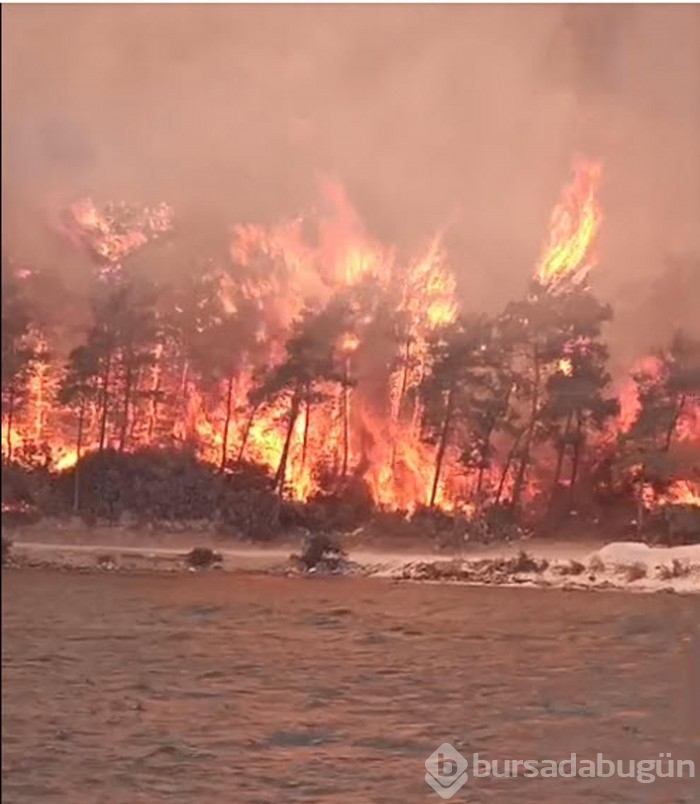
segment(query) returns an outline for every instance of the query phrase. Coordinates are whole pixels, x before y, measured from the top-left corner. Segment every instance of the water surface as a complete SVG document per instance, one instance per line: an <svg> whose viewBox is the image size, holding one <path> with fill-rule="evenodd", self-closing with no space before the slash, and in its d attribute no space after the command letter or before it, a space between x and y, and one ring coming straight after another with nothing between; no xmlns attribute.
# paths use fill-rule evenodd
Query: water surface
<svg viewBox="0 0 700 804"><path fill-rule="evenodd" d="M223 574L140 576L11 570L3 572L2 801L13 802L308 802L439 802L425 782L424 760L444 741L470 756L474 751L491 758L589 758L600 752L612 758L656 758L661 751L698 760L697 667L693 665L700 611L699 598L402 584L363 579L295 579ZM517 802L694 802L694 782L662 779L646 786L629 779L519 779L471 779L452 801Z"/></svg>

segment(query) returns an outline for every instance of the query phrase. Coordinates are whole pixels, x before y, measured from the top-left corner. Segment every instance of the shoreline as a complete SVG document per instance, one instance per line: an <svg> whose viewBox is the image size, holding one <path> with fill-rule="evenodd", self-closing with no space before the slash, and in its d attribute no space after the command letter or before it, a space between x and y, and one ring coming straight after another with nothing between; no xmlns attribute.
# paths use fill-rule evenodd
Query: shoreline
<svg viewBox="0 0 700 804"><path fill-rule="evenodd" d="M3 568L9 571L44 570L84 574L105 572L123 575L169 575L217 572L233 575L266 576L304 579L359 577L381 579L401 583L422 583L434 585L495 586L572 591L623 591L637 593L657 593L700 594L700 545L681 548L653 548L637 543L611 543L586 554L584 545L518 543L485 547L460 555L406 553L358 549L351 552L339 571L328 571L322 566L308 572L300 571L292 557L296 545L263 547L211 545L220 560L208 567L194 567L189 562L189 549L178 546L85 543L73 544L18 540L12 543L10 556ZM193 539L189 548L202 545Z"/></svg>

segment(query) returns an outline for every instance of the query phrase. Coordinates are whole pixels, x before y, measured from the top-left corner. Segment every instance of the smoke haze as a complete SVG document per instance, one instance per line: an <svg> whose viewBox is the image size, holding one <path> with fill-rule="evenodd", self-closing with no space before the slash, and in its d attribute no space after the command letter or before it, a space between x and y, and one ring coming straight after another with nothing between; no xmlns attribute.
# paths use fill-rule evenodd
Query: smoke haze
<svg viewBox="0 0 700 804"><path fill-rule="evenodd" d="M3 250L29 262L77 264L78 255L60 249L47 230L45 208L55 200L88 193L98 200L169 201L178 215L222 233L232 222L272 222L298 213L316 201L318 175L335 175L343 184L371 234L406 251L425 242L436 229L445 226L450 257L466 307L493 308L525 289L546 233L549 214L577 154L602 161L604 220L593 281L602 296L616 306L619 349L625 352L647 349L654 333L639 311L655 311L651 327L660 330L684 315L697 326L685 292L668 294L662 310L648 304L653 278L663 274L670 256L690 257L700 272L700 14L697 6L66 6L3 6Z"/></svg>

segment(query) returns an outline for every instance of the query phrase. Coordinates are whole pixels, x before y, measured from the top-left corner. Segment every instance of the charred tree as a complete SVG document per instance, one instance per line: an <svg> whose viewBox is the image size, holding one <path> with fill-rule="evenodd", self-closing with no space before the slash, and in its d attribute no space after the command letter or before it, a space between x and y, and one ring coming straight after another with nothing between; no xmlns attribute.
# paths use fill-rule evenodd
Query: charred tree
<svg viewBox="0 0 700 804"><path fill-rule="evenodd" d="M433 480L429 503L429 507L433 508L436 502L441 470L448 442L448 435L453 416L455 392L454 386L448 390L444 417L441 429L436 456Z"/></svg>
<svg viewBox="0 0 700 804"><path fill-rule="evenodd" d="M219 469L222 474L225 470L228 456L228 451L229 431L232 413L233 392L234 384L234 376L229 376L227 384L227 389L225 407L225 418L223 432L222 448Z"/></svg>

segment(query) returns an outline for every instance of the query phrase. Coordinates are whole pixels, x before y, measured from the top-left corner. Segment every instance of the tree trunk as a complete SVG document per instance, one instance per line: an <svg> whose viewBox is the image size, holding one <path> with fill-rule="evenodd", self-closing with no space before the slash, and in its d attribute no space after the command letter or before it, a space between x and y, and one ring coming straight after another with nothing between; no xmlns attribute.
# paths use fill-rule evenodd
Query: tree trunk
<svg viewBox="0 0 700 804"><path fill-rule="evenodd" d="M189 412L189 401L188 397L189 375L189 362L183 358L180 363L181 369L179 372L179 377L175 378L174 384L176 389L174 396L173 405L175 410L176 416L186 422Z"/></svg>
<svg viewBox="0 0 700 804"><path fill-rule="evenodd" d="M454 386L449 390L446 404L445 413L441 430L436 458L434 474L429 504L430 509L434 507L436 500L440 474L447 445L449 429L451 424L454 402Z"/></svg>
<svg viewBox="0 0 700 804"><path fill-rule="evenodd" d="M7 419L7 461L9 465L12 461L13 453L13 434L12 430L14 418L15 406L15 386L13 381L9 388L8 402Z"/></svg>
<svg viewBox="0 0 700 804"><path fill-rule="evenodd" d="M142 373L141 369L137 369L132 384L129 424L128 423L127 435L128 441L132 443L137 436L139 431L139 407L138 402L140 393ZM147 434L147 439L150 444L150 438Z"/></svg>
<svg viewBox="0 0 700 804"><path fill-rule="evenodd" d="M577 412L576 435L573 447L573 451L571 472L569 490L569 506L573 503L574 497L575 485L577 478L580 463L582 440L582 418L579 410Z"/></svg>
<svg viewBox="0 0 700 804"><path fill-rule="evenodd" d="M644 521L644 505L643 498L644 484L643 480L645 469L645 467L642 467L642 477L635 485L637 509L637 518L636 527L638 538L640 538L643 531Z"/></svg>
<svg viewBox="0 0 700 804"><path fill-rule="evenodd" d="M154 368L155 374L154 381L152 385L149 422L148 426L147 437L149 443L152 441L156 428L159 410L159 406L158 399L160 394L161 384L161 368L158 362Z"/></svg>
<svg viewBox="0 0 700 804"><path fill-rule="evenodd" d="M131 357L130 355L126 365L124 389L124 399L122 411L122 417L118 447L118 451L122 452L125 450L129 428L129 418L131 403L133 380L133 369L131 365Z"/></svg>
<svg viewBox="0 0 700 804"><path fill-rule="evenodd" d="M102 377L100 393L101 418L100 423L100 430L98 450L99 453L103 452L105 447L107 422L108 418L109 396L109 386L111 369L112 355L111 352L107 357Z"/></svg>
<svg viewBox="0 0 700 804"><path fill-rule="evenodd" d="M80 500L80 488L79 479L84 425L86 402L83 398L80 404L78 422L78 426L76 440L76 460L74 474L73 505L73 509L74 513L78 513Z"/></svg>
<svg viewBox="0 0 700 804"><path fill-rule="evenodd" d="M410 356L411 339L409 335L405 342L405 353L402 377L402 381L397 402L396 411L396 422L398 423L401 419L401 415L403 404L403 400L407 387ZM391 456L391 473L394 474L397 453L395 440L392 445Z"/></svg>
<svg viewBox="0 0 700 804"><path fill-rule="evenodd" d="M500 477L495 499L494 504L498 505L500 501L511 466L519 446L522 437L525 431L523 430L517 436L509 452Z"/></svg>
<svg viewBox="0 0 700 804"><path fill-rule="evenodd" d="M180 393L182 400L186 402L187 396L187 392L189 369L189 364L187 360L184 360L180 383Z"/></svg>
<svg viewBox="0 0 700 804"><path fill-rule="evenodd" d="M252 409L248 417L244 430L242 441L238 452L237 459L238 465L242 462L250 431L259 405L255 405Z"/></svg>
<svg viewBox="0 0 700 804"><path fill-rule="evenodd" d="M153 393L150 406L150 411L147 435L147 440L149 444L152 442L156 427L158 415L158 405L157 396L159 393L159 389L156 389Z"/></svg>
<svg viewBox="0 0 700 804"><path fill-rule="evenodd" d="M228 454L228 443L233 393L234 378L232 374L228 381L226 403L226 409L223 436L222 450L219 469L220 473L224 473Z"/></svg>
<svg viewBox="0 0 700 804"><path fill-rule="evenodd" d="M35 373L36 384L32 386L32 390L34 397L33 401L35 409L34 436L36 443L40 443L42 439L44 415L44 380L45 364L40 364Z"/></svg>
<svg viewBox="0 0 700 804"><path fill-rule="evenodd" d="M294 427L298 416L301 401L300 396L300 389L296 389L291 401L287 431L283 448L275 478L275 488L281 497L283 493L286 469Z"/></svg>
<svg viewBox="0 0 700 804"><path fill-rule="evenodd" d="M672 440L677 424L685 406L686 398L685 394L682 394L680 398L679 403L671 422L668 428L665 439L664 452L668 452L670 448Z"/></svg>
<svg viewBox="0 0 700 804"><path fill-rule="evenodd" d="M557 459L550 497L550 506L554 500L558 488L561 480L562 469L567 446L573 411L569 411L565 424L564 429L557 447Z"/></svg>
<svg viewBox="0 0 700 804"><path fill-rule="evenodd" d="M346 364L345 373L345 381L343 387L343 453L342 470L341 474L342 478L346 478L348 470L349 456L349 399L348 370Z"/></svg>
<svg viewBox="0 0 700 804"><path fill-rule="evenodd" d="M396 416L397 420L400 420L402 411L403 399L407 388L409 367L411 346L411 341L410 336L406 338L405 347L405 353L401 387L399 392L399 396L397 404L397 412Z"/></svg>
<svg viewBox="0 0 700 804"><path fill-rule="evenodd" d="M488 428L485 434L480 455L480 463L477 478L475 493L478 503L482 491L484 474L490 452L490 442L496 423L496 416L490 419Z"/></svg>
<svg viewBox="0 0 700 804"><path fill-rule="evenodd" d="M477 475L477 481L475 490L474 495L477 500L478 505L483 485L483 479L485 468L482 456L479 467Z"/></svg>
<svg viewBox="0 0 700 804"><path fill-rule="evenodd" d="M514 485L513 498L512 503L515 510L519 505L524 483L526 470L529 463L531 446L538 413L539 402L540 368L539 355L536 346L533 355L534 373L532 399L530 419L528 424L522 457L519 465L518 472Z"/></svg>
<svg viewBox="0 0 700 804"><path fill-rule="evenodd" d="M302 446L301 465L302 469L305 466L308 446L308 438L310 422L311 405L309 397L307 396L305 410L305 415Z"/></svg>

